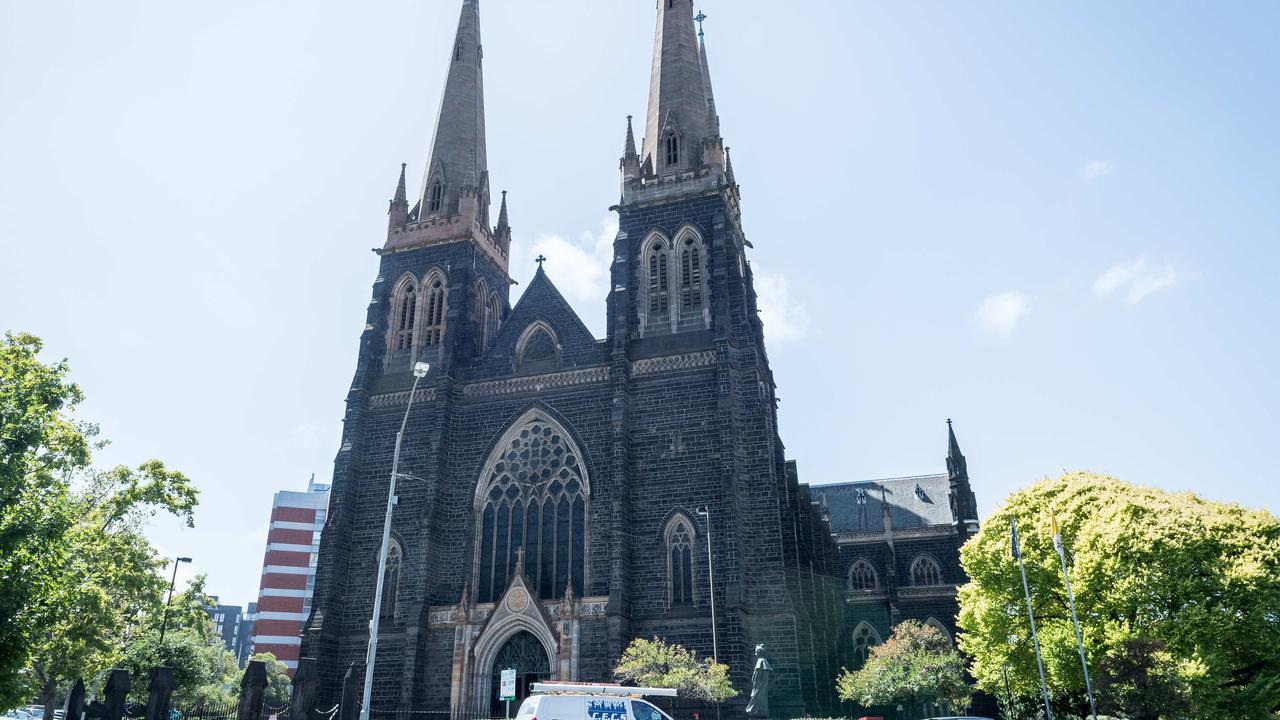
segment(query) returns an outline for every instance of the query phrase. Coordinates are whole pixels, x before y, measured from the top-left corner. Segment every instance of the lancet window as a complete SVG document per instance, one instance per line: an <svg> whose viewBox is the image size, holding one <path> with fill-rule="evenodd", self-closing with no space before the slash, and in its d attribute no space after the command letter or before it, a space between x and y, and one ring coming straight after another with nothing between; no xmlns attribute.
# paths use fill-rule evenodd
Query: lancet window
<svg viewBox="0 0 1280 720"><path fill-rule="evenodd" d="M418 316L418 285L416 279L407 274L397 285L392 296L392 309L390 346L393 351L407 350L413 347Z"/></svg>
<svg viewBox="0 0 1280 720"><path fill-rule="evenodd" d="M444 336L447 295L447 289L445 279L437 270L427 275L424 285L425 300L423 304L424 310L422 337L422 344L427 347L435 347L441 344Z"/></svg>
<svg viewBox="0 0 1280 720"><path fill-rule="evenodd" d="M650 332L662 332L670 330L670 308L669 245L665 239L655 235L645 246L643 266L646 273L644 288L646 296L643 306L645 310L645 317L642 322L642 328Z"/></svg>
<svg viewBox="0 0 1280 720"><path fill-rule="evenodd" d="M680 328L705 326L708 316L706 312L705 251L701 237L691 230L686 230L677 242L680 267Z"/></svg>
<svg viewBox="0 0 1280 720"><path fill-rule="evenodd" d="M921 555L912 562L910 569L910 577L914 586L938 586L944 584L940 564L932 557L928 555Z"/></svg>
<svg viewBox="0 0 1280 720"><path fill-rule="evenodd" d="M430 186L428 194L428 212L433 214L441 212L443 201L443 184L437 178Z"/></svg>
<svg viewBox="0 0 1280 720"><path fill-rule="evenodd" d="M532 410L507 431L490 457L480 478L475 509L477 515L476 570L479 602L493 602L502 593L516 567L518 552L524 551L524 570L529 587L544 599L561 598L570 586L577 597L582 595L586 571L585 542L590 485L576 445L562 427L542 413Z"/></svg>
<svg viewBox="0 0 1280 720"><path fill-rule="evenodd" d="M403 550L398 542L393 538L388 549L385 570L383 577L383 597L381 609L381 617L387 619L395 617L400 585L401 571L403 563Z"/></svg>
<svg viewBox="0 0 1280 720"><path fill-rule="evenodd" d="M669 132L665 139L666 161L668 167L679 165L679 136L674 132Z"/></svg>
<svg viewBox="0 0 1280 720"><path fill-rule="evenodd" d="M501 325L502 313L502 305L497 293L491 293L486 305L485 316L485 343L486 347L490 344L497 335Z"/></svg>
<svg viewBox="0 0 1280 720"><path fill-rule="evenodd" d="M667 571L668 606L692 605L694 596L693 589L693 543L695 535L692 523L683 514L674 516L668 524L665 532Z"/></svg>

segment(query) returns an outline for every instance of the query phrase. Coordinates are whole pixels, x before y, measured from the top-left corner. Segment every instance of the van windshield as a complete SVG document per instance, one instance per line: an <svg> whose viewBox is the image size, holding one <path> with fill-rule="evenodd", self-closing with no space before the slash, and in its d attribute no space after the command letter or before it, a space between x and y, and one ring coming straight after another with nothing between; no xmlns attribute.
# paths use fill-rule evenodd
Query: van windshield
<svg viewBox="0 0 1280 720"><path fill-rule="evenodd" d="M638 700L633 700L632 705L634 720L666 720L664 714L655 707L646 702Z"/></svg>

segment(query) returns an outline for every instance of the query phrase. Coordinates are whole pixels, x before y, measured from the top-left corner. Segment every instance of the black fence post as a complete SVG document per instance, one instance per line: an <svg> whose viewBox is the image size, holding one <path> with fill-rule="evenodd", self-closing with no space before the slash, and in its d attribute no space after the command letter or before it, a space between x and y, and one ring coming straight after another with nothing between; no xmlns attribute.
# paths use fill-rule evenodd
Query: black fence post
<svg viewBox="0 0 1280 720"><path fill-rule="evenodd" d="M104 700L102 704L101 720L122 720L124 713L128 694L130 690L130 677L128 671L121 669L112 669L104 690Z"/></svg>
<svg viewBox="0 0 1280 720"><path fill-rule="evenodd" d="M86 692L83 679L78 678L70 690L68 696L65 716L65 720L81 720L84 710L84 701Z"/></svg>
<svg viewBox="0 0 1280 720"><path fill-rule="evenodd" d="M361 679L356 673L356 663L353 662L344 676L339 715L338 720L356 720L360 712L359 702L362 689Z"/></svg>
<svg viewBox="0 0 1280 720"><path fill-rule="evenodd" d="M250 661L242 677L240 698L237 710L237 720L261 720L267 684L267 672L265 663L261 661Z"/></svg>
<svg viewBox="0 0 1280 720"><path fill-rule="evenodd" d="M149 688L149 694L145 714L145 720L169 720L172 692L174 688L174 682L171 668L164 667L155 667L152 672Z"/></svg>
<svg viewBox="0 0 1280 720"><path fill-rule="evenodd" d="M293 679L293 686L289 720L309 720L312 714L319 683L317 663L316 658L301 658Z"/></svg>

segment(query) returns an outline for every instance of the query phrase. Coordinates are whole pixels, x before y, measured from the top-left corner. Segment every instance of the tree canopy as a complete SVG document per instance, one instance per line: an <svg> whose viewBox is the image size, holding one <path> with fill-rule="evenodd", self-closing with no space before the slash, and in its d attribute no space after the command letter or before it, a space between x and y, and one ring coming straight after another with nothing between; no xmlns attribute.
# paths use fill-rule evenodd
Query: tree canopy
<svg viewBox="0 0 1280 720"><path fill-rule="evenodd" d="M728 678L728 667L709 659L699 659L695 653L682 646L656 638L649 640L638 638L627 647L614 671L615 679L642 687L675 688L681 697L701 699L710 702L722 702L738 695Z"/></svg>
<svg viewBox="0 0 1280 720"><path fill-rule="evenodd" d="M912 716L924 710L924 704L944 704L955 711L967 707L973 691L966 679L964 661L953 648L948 638L938 629L914 620L908 620L896 625L889 640L871 649L869 658L862 668L854 671L845 670L837 677L837 691L841 699L869 707L902 704Z"/></svg>
<svg viewBox="0 0 1280 720"><path fill-rule="evenodd" d="M160 514L172 515L192 526L198 493L188 478L153 459L135 468L94 469L92 452L105 446L95 425L74 420L72 413L84 396L68 379L68 363L43 364L38 357L43 345L35 336L7 333L0 347L0 707L9 707L81 677L92 679L117 661L124 647L139 637L146 622L159 612L167 584L159 572L166 566L144 534L146 521Z"/></svg>
<svg viewBox="0 0 1280 720"><path fill-rule="evenodd" d="M1131 717L1190 718L1195 717L1274 718L1280 697L1280 557L1280 519L1265 512L1206 500L1193 494L1173 494L1090 473L1070 473L1012 494L962 550L962 561L971 582L960 590L960 649L973 658L972 671L981 689L1004 698L1004 669L1015 696L1034 697L1040 692L1020 574L1010 546L1010 520L1016 516L1051 698L1061 709L1078 714L1085 709L1083 676L1058 557L1053 548L1049 517L1055 511L1067 552L1086 653L1103 700L1119 704ZM1144 666L1165 675L1166 687L1185 694L1187 711L1178 701L1154 715L1132 704L1152 693L1137 684Z"/></svg>

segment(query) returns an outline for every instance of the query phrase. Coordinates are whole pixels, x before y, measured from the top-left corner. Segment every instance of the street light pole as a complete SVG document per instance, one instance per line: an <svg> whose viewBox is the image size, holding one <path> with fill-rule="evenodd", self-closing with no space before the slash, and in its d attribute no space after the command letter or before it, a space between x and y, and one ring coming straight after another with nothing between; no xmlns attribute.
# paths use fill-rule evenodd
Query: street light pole
<svg viewBox="0 0 1280 720"><path fill-rule="evenodd" d="M176 577L179 564L192 562L192 559L188 557L177 557L175 560L170 590L166 602L163 616L161 633L159 641L159 645L163 647L165 637L167 629L167 622L169 615L170 606L176 585Z"/></svg>
<svg viewBox="0 0 1280 720"><path fill-rule="evenodd" d="M704 506L696 510L698 514L706 519L706 529L708 564L708 582L709 586L713 650L713 661L718 662L718 644L716 624L716 614L713 561L711 535L711 518L709 512L709 506Z"/></svg>
<svg viewBox="0 0 1280 720"><path fill-rule="evenodd" d="M360 720L369 720L373 677L374 673L385 574L393 511L397 502L396 489L399 462L403 438L418 385L422 378L428 374L431 366L427 363L417 363L413 371L415 379L411 389L402 423L396 437L390 481L379 558L372 615L369 625L369 637L360 716Z"/></svg>

